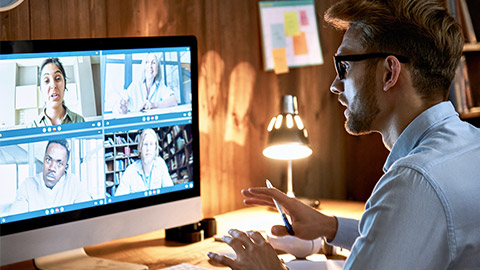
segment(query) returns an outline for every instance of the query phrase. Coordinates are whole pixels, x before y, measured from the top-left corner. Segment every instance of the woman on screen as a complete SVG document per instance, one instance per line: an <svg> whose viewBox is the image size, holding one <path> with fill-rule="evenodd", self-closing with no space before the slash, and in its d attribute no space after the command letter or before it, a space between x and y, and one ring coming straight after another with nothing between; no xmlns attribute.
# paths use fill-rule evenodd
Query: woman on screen
<svg viewBox="0 0 480 270"><path fill-rule="evenodd" d="M45 104L36 120L32 123L34 127L56 125L80 122L84 122L84 118L80 115L68 109L64 102L64 97L66 89L66 75L64 67L58 58L46 58L40 68L40 85L41 93L45 100Z"/></svg>
<svg viewBox="0 0 480 270"><path fill-rule="evenodd" d="M170 88L166 87L162 77L160 66L160 62L155 54L148 53L142 63L144 70L142 78L139 82L132 82L126 91L121 96L119 112L123 114L129 112L134 112L158 108L165 108L175 106L177 105L177 100L174 93Z"/></svg>
<svg viewBox="0 0 480 270"><path fill-rule="evenodd" d="M138 148L140 159L136 161L127 167L120 181L120 183L115 193L116 196L153 189L171 186L173 186L173 182L170 176L167 165L163 159L158 156L159 148L159 141L157 135L153 129L144 129L140 136Z"/></svg>

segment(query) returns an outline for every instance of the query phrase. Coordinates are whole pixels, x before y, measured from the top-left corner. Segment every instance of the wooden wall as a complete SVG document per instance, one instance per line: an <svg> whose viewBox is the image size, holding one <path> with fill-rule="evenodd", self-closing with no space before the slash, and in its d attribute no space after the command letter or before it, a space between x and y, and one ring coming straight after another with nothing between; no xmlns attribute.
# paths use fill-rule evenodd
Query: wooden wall
<svg viewBox="0 0 480 270"><path fill-rule="evenodd" d="M243 206L240 189L252 186L263 186L266 177L281 189L285 188L286 163L267 159L261 154L266 138L266 126L273 115L279 112L281 95L292 94L298 96L300 112L310 135L313 155L307 159L293 162L294 186L297 195L312 198L327 198L365 200L381 172L386 153L378 136L351 137L344 130L343 108L338 104L336 96L329 92L329 86L335 75L331 57L341 41L341 34L324 24L322 14L334 0L315 0L320 40L325 61L323 65L291 69L289 73L280 75L263 71L257 0L25 0L21 5L10 11L0 13L0 40L118 37L170 35L196 35L199 46L199 86L200 108L202 200L205 217L237 209Z"/></svg>

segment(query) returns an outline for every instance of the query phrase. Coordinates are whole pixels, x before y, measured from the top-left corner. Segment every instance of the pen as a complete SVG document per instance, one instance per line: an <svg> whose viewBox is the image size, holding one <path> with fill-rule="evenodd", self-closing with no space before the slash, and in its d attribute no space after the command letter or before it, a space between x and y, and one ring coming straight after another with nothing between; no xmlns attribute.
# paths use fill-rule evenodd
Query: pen
<svg viewBox="0 0 480 270"><path fill-rule="evenodd" d="M294 232L292 226L288 220L286 215L283 211L282 207L279 205L275 199L272 199L278 211L281 215L285 225L287 229L287 231L290 235L294 235ZM270 181L267 178L266 180L266 184L267 188L274 188Z"/></svg>

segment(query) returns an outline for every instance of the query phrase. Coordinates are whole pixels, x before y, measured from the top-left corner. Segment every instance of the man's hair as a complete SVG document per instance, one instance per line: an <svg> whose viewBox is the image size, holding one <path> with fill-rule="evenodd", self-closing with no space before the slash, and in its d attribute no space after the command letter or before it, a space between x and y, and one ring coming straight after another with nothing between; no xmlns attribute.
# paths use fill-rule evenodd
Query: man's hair
<svg viewBox="0 0 480 270"><path fill-rule="evenodd" d="M426 100L434 100L440 98L447 99L450 85L454 77L456 68L463 49L463 37L459 26L442 5L436 0L341 0L328 9L324 16L324 20L340 30L357 29L362 32L362 37L359 41L366 49L366 53L374 52L395 54L408 57L410 61L407 65L411 72L413 85L421 97Z"/></svg>
<svg viewBox="0 0 480 270"><path fill-rule="evenodd" d="M49 147L52 143L55 143L60 145L64 147L66 151L67 159L67 163L69 159L70 149L69 151L68 141L65 139L60 139L58 140L50 140L47 144L47 145L45 149L45 154L46 154Z"/></svg>

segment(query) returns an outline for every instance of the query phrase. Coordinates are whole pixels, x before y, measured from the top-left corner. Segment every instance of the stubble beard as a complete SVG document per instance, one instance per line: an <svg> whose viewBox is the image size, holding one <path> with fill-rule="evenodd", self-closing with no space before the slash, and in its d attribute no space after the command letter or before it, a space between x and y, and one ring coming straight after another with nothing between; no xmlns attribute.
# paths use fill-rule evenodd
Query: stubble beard
<svg viewBox="0 0 480 270"><path fill-rule="evenodd" d="M368 134L373 132L372 128L372 124L375 118L380 111L378 104L377 99L374 93L375 89L375 82L373 78L372 73L368 72L368 74L362 85L360 90L356 96L352 105L355 105L349 107L346 123L345 121L345 128L348 133L352 135L363 135ZM352 107L356 110L352 111Z"/></svg>

